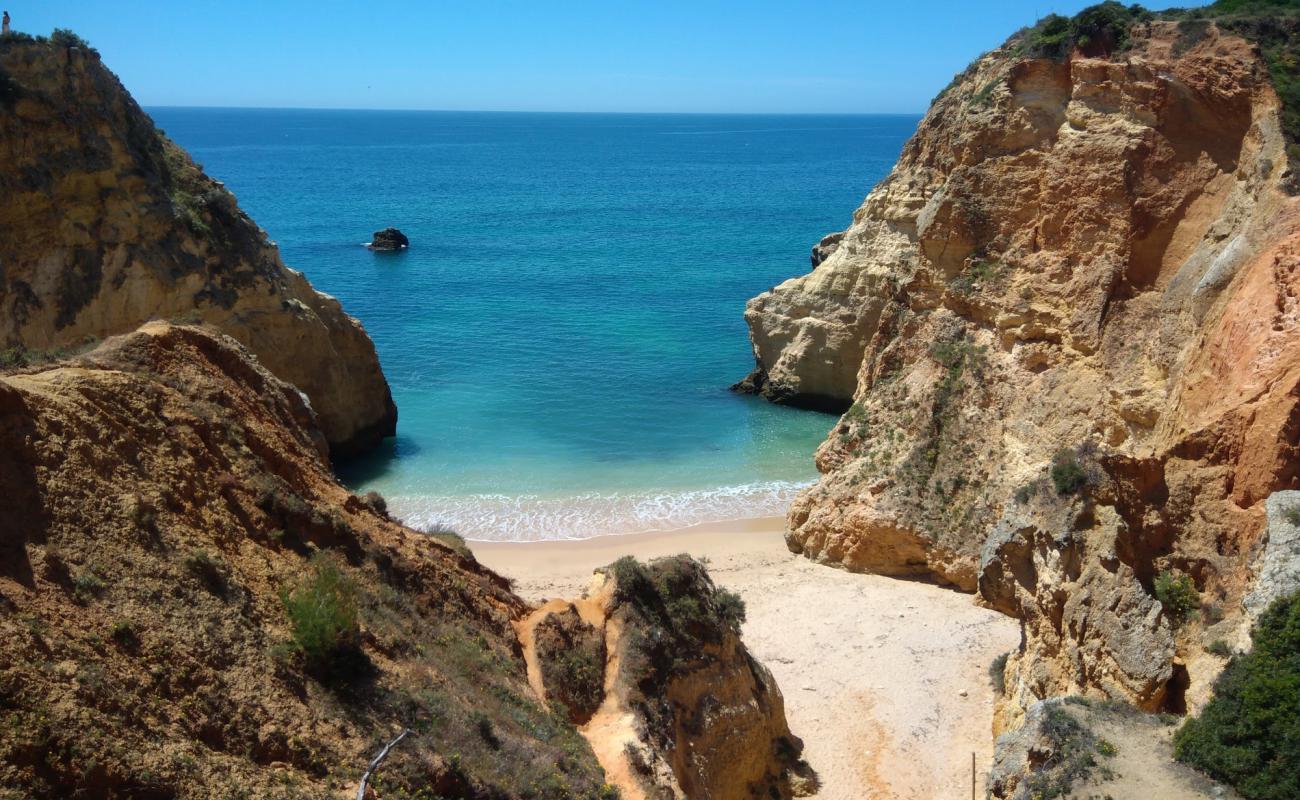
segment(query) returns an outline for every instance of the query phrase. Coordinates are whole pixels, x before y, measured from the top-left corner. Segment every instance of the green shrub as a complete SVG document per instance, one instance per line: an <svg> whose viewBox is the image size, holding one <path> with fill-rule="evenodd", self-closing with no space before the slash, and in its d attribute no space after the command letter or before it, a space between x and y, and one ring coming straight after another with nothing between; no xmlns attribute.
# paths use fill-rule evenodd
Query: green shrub
<svg viewBox="0 0 1300 800"><path fill-rule="evenodd" d="M1176 757L1229 784L1249 800L1277 800L1300 797L1300 609L1300 592L1274 602L1252 630L1253 650L1232 660L1215 683L1213 697L1199 716L1188 720L1174 737Z"/></svg>
<svg viewBox="0 0 1300 800"><path fill-rule="evenodd" d="M1210 643L1206 648L1207 652L1223 658L1227 658L1231 656L1232 652L1231 648L1225 640L1217 639Z"/></svg>
<svg viewBox="0 0 1300 800"><path fill-rule="evenodd" d="M582 719L589 719L604 698L604 664L599 652L588 649L576 648L556 655L543 664L544 678L548 688L553 685L564 687L568 705Z"/></svg>
<svg viewBox="0 0 1300 800"><path fill-rule="evenodd" d="M1300 506L1293 505L1283 511L1283 517L1291 526L1300 526Z"/></svg>
<svg viewBox="0 0 1300 800"><path fill-rule="evenodd" d="M718 612L723 621L738 633L746 618L746 608L744 600L737 594L727 589L718 589L715 595L715 600L717 604Z"/></svg>
<svg viewBox="0 0 1300 800"><path fill-rule="evenodd" d="M989 667L988 672L991 683L996 693L1000 695L1005 693L1005 672L1006 666L1010 653L1004 653L993 660Z"/></svg>
<svg viewBox="0 0 1300 800"><path fill-rule="evenodd" d="M447 547L461 556L467 558L472 558L472 552L461 535L450 528L440 525L436 525L426 532L431 538Z"/></svg>
<svg viewBox="0 0 1300 800"><path fill-rule="evenodd" d="M1054 705L1047 708L1041 731L1049 746L1044 760L1025 778L1026 796L1046 800L1069 796L1074 785L1088 777L1097 766L1096 754L1107 755L1096 736L1061 705Z"/></svg>
<svg viewBox="0 0 1300 800"><path fill-rule="evenodd" d="M111 638L120 646L128 648L137 645L139 640L131 622L128 620L123 619L115 621L110 631Z"/></svg>
<svg viewBox="0 0 1300 800"><path fill-rule="evenodd" d="M1078 458L1076 451L1069 449L1061 449L1054 457L1050 472L1052 482L1058 495L1066 495L1073 494L1086 485L1088 479L1086 470Z"/></svg>
<svg viewBox="0 0 1300 800"><path fill-rule="evenodd" d="M1181 620L1200 605L1200 597L1190 576L1165 570L1159 573L1154 581L1155 596L1169 615L1176 620Z"/></svg>
<svg viewBox="0 0 1300 800"><path fill-rule="evenodd" d="M49 38L50 43L57 46L69 48L76 47L92 53L98 52L88 44L88 42L71 30L62 28L55 28Z"/></svg>
<svg viewBox="0 0 1300 800"><path fill-rule="evenodd" d="M311 562L312 573L291 592L285 594L283 600L291 625L294 646L301 653L308 670L320 677L335 678L349 678L359 667L362 659L357 607L357 589L355 583L343 573L331 557L323 553L314 557Z"/></svg>
<svg viewBox="0 0 1300 800"><path fill-rule="evenodd" d="M1053 13L1021 33L1020 44L1025 54L1033 58L1065 59L1076 46L1092 56L1107 55L1125 49L1129 43L1129 31L1134 23L1151 19L1153 15L1139 5L1126 6L1111 0L1081 10L1071 19Z"/></svg>
<svg viewBox="0 0 1300 800"><path fill-rule="evenodd" d="M225 578L221 563L204 550L200 549L193 549L184 560L184 565L187 571L199 579L210 589L214 591L222 591L225 587Z"/></svg>
<svg viewBox="0 0 1300 800"><path fill-rule="evenodd" d="M91 598L102 593L106 587L105 582L92 570L88 569L77 574L73 580L74 595L79 601L86 602Z"/></svg>

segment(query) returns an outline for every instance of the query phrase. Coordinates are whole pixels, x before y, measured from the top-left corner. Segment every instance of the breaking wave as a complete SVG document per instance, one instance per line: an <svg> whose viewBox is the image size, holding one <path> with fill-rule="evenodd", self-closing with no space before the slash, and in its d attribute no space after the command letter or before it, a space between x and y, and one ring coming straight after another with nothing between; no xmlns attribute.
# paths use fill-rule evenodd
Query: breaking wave
<svg viewBox="0 0 1300 800"><path fill-rule="evenodd" d="M389 509L407 525L421 531L452 530L472 541L532 541L554 539L582 539L602 535L672 530L699 524L768 516L784 516L797 492L810 482L776 481L707 489L634 493L591 493L557 496L528 495L514 496L485 494L458 496L388 496Z"/></svg>

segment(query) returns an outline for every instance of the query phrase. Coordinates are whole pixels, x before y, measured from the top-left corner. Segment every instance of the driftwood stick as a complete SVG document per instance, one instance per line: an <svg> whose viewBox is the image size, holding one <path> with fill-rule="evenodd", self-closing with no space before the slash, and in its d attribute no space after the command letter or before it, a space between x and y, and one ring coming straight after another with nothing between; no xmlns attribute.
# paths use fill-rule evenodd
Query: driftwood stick
<svg viewBox="0 0 1300 800"><path fill-rule="evenodd" d="M369 779L382 762L388 755L392 748L396 745L412 731L408 728L403 730L397 737L385 745L374 758L370 762L367 769L361 779L356 796L356 800L364 800Z"/></svg>

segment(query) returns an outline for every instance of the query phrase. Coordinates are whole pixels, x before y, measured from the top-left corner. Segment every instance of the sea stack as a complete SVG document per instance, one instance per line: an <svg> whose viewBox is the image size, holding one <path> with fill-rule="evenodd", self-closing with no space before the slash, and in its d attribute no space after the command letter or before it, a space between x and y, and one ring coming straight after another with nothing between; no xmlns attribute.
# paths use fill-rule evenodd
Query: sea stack
<svg viewBox="0 0 1300 800"><path fill-rule="evenodd" d="M389 227L374 233L371 242L366 246L373 250L388 252L406 249L409 245L409 239L397 228Z"/></svg>

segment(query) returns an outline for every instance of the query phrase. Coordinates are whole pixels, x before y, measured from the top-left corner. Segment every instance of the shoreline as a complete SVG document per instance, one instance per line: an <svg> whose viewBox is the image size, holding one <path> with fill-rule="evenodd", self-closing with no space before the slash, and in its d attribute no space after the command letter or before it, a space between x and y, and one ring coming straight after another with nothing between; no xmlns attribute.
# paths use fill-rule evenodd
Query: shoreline
<svg viewBox="0 0 1300 800"><path fill-rule="evenodd" d="M992 756L993 692L986 671L994 658L1019 646L1019 626L1013 619L975 605L973 596L933 584L844 571L818 564L790 552L784 543L784 517L757 517L656 532L530 542L466 542L480 563L515 581L515 591L531 603L580 597L594 570L628 554L643 560L685 552L706 562L714 582L740 594L747 607L742 639L752 654L772 671L783 693L790 729L805 742L805 757L821 778L821 799L965 797L971 791L971 754L979 763L977 792L983 793L983 777Z"/></svg>

